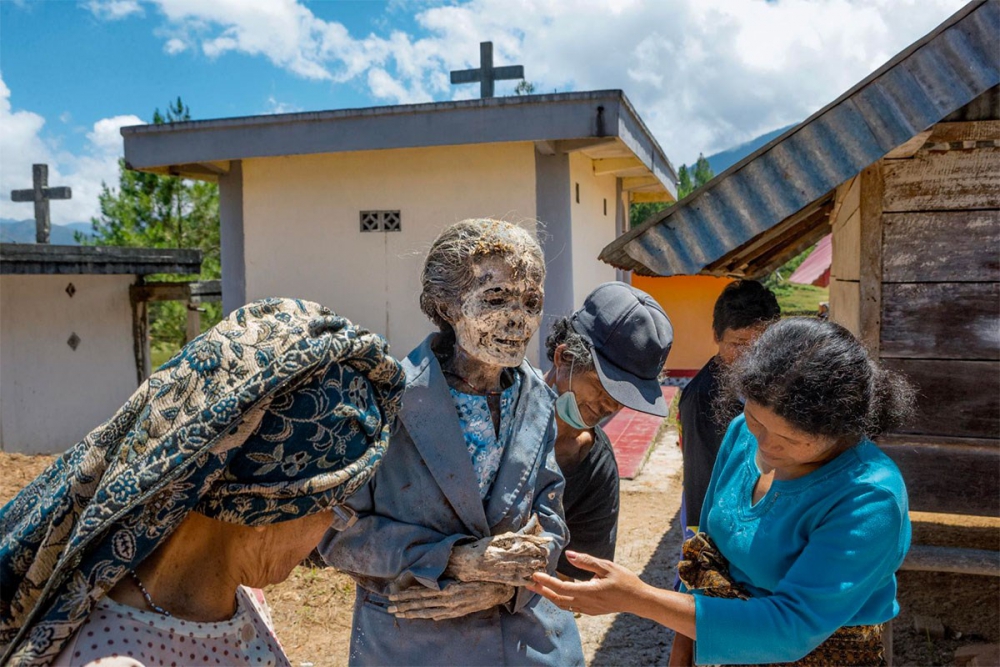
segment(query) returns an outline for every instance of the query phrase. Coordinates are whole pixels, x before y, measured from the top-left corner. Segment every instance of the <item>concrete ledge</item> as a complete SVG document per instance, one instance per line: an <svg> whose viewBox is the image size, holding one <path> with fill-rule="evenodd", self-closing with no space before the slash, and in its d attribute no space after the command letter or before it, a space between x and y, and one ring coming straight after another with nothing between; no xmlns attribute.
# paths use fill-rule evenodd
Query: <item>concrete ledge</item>
<svg viewBox="0 0 1000 667"><path fill-rule="evenodd" d="M17 244L5 243L0 245L0 274L14 275L105 274L120 274L143 275L165 273L191 275L201 272L202 251L195 249L143 248L99 246L76 246L37 244Z"/></svg>

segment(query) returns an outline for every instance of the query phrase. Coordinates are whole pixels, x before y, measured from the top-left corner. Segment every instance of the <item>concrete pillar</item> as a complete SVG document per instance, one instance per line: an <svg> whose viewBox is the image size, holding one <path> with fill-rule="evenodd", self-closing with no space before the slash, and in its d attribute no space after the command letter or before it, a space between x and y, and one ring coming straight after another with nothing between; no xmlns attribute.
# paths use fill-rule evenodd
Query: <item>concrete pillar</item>
<svg viewBox="0 0 1000 667"><path fill-rule="evenodd" d="M545 297L542 322L539 332L540 353L539 357L540 367L545 371L549 365L545 350L545 340L553 323L557 318L569 315L574 309L571 213L572 197L570 178L569 154L556 152L553 156L535 152L536 180L536 211L540 223L539 236L546 263Z"/></svg>
<svg viewBox="0 0 1000 667"><path fill-rule="evenodd" d="M246 303L246 269L244 249L242 161L232 160L228 173L219 176L219 199L222 301L224 316Z"/></svg>

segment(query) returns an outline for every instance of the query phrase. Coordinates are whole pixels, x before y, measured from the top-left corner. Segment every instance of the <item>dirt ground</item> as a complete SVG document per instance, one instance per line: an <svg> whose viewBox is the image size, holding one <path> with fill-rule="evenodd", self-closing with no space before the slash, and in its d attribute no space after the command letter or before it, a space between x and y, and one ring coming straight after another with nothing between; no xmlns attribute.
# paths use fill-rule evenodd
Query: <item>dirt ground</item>
<svg viewBox="0 0 1000 667"><path fill-rule="evenodd" d="M1000 642L1000 577L965 576L937 573L903 572L899 574L901 614L893 623L895 665L951 665L956 648L971 644ZM656 586L671 586L681 537L677 524L681 478L679 452L674 434L665 432L637 480L623 480L617 559ZM316 667L346 665L354 584L345 576L331 570L298 567L289 580L266 591L280 638L294 666L310 662ZM627 665L666 665L674 633L653 623L630 615L577 618L588 664L596 666ZM1000 518L979 518L913 513L914 543L1000 550ZM6 502L46 466L52 458L0 453L0 502ZM921 635L912 627L916 616L939 618L947 630L944 639Z"/></svg>

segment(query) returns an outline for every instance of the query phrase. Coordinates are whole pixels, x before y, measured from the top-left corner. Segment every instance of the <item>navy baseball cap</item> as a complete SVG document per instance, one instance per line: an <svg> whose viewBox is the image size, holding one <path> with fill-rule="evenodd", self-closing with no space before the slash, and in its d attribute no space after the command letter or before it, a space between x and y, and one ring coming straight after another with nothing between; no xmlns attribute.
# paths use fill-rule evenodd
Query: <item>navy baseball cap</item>
<svg viewBox="0 0 1000 667"><path fill-rule="evenodd" d="M666 416L668 411L658 379L673 341L673 330L669 319L660 305L648 294L623 282L608 282L597 287L585 300L582 308L570 317L571 327L590 344L597 373L603 387L611 397L626 407L658 416Z"/></svg>

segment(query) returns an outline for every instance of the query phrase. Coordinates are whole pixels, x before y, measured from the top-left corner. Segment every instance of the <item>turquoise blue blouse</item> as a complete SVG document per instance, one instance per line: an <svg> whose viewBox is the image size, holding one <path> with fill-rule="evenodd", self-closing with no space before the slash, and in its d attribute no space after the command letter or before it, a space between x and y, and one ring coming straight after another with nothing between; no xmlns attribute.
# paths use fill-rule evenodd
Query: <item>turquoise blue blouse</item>
<svg viewBox="0 0 1000 667"><path fill-rule="evenodd" d="M500 400L500 416L499 437L495 430L486 396L462 393L449 386L449 390L457 410L460 425L475 471L481 498L486 499L501 463L504 451L513 434L513 415L521 383L520 374L515 372L513 384L502 392Z"/></svg>
<svg viewBox="0 0 1000 667"><path fill-rule="evenodd" d="M752 491L760 475L755 459L757 444L742 415L732 422L722 443L702 510L700 529L710 535L730 564L730 574L754 595L750 600L719 599L696 594L697 664L750 664L792 662L805 656L840 627L883 623L898 614L895 573L909 548L911 535L906 488L897 466L870 441L865 440L808 475L792 480L775 480L767 494L756 504L752 504Z"/></svg>

